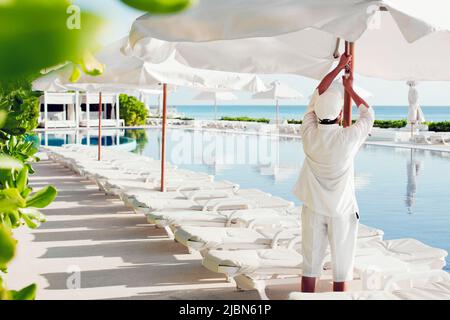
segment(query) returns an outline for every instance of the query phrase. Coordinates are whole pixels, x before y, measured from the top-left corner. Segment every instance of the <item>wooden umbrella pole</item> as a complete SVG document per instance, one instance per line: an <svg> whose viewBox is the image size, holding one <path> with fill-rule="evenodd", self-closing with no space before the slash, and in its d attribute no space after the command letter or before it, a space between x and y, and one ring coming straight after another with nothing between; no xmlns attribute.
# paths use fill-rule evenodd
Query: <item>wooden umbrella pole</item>
<svg viewBox="0 0 450 320"><path fill-rule="evenodd" d="M99 119L98 126L98 161L102 160L101 159L101 149L102 141L101 132L101 128L102 122L101 124L102 112L102 94L103 93L99 92L99 107L98 114Z"/></svg>
<svg viewBox="0 0 450 320"><path fill-rule="evenodd" d="M166 132L167 110L167 84L163 84L163 105L162 126L162 139L161 144L162 142L161 151L161 192L165 192L165 156Z"/></svg>
<svg viewBox="0 0 450 320"><path fill-rule="evenodd" d="M349 94L345 90L344 97L343 119L343 123L344 127L347 127L351 125L352 119L352 100ZM353 56L352 57L352 59L350 63L350 70L346 69L346 76L353 76L354 56L354 43L352 42L347 42L346 40L345 45L345 54Z"/></svg>

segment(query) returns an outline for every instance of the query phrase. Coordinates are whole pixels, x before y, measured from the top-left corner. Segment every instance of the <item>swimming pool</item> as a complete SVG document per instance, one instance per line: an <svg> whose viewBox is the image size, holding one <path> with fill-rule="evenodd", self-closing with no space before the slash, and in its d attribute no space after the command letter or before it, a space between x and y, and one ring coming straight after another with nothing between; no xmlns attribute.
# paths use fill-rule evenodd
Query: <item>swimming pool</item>
<svg viewBox="0 0 450 320"><path fill-rule="evenodd" d="M450 153L364 145L356 158L355 167L357 195L362 223L384 230L386 239L410 237L418 239L429 245L445 249L450 252ZM214 175L219 179L229 180L239 184L241 188L256 188L301 204L290 192L297 178L304 157L301 140L297 139L237 133L224 133L175 129L168 129L167 134L167 160L181 167ZM161 138L159 129L125 129L125 136L135 138L137 146L135 152L159 159Z"/></svg>
<svg viewBox="0 0 450 320"><path fill-rule="evenodd" d="M34 141L39 144L45 146L57 147L66 144L78 144L95 146L99 144L98 130L86 130L60 131L62 130L54 131L49 130L47 131L40 131L36 134L29 137L29 140ZM101 141L102 146L115 148L126 151L135 151L137 147L136 140L133 135L136 132L129 132L127 136L124 130L116 129L112 130L108 129L103 131Z"/></svg>

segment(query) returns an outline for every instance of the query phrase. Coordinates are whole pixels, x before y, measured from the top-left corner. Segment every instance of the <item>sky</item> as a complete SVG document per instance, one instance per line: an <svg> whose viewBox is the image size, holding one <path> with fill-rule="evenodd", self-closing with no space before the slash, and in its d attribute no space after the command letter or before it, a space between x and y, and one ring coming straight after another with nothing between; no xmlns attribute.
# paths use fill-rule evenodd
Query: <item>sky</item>
<svg viewBox="0 0 450 320"><path fill-rule="evenodd" d="M103 29L99 40L102 45L106 45L127 35L134 20L144 13L122 4L120 0L74 0L73 2L82 8L96 13L99 16L105 19L106 23ZM370 91L374 96L367 101L371 104L379 106L384 105L390 106L407 105L408 88L404 82L393 81L364 77L355 75L355 84L360 87ZM423 107L430 106L450 106L450 82L424 82L417 85L419 91L420 103ZM308 103L307 99L318 83L317 81L303 77L292 75L262 75L261 78L268 83L278 80L300 91L306 98L296 101L282 101L281 104L290 104L303 105ZM174 105L198 105L203 103L191 99L199 92L189 89L180 89L176 92L169 95L169 104ZM240 99L236 101L225 102L226 105L236 104L240 105L255 104L273 104L269 101L254 100L250 99L250 94L244 93L237 93Z"/></svg>

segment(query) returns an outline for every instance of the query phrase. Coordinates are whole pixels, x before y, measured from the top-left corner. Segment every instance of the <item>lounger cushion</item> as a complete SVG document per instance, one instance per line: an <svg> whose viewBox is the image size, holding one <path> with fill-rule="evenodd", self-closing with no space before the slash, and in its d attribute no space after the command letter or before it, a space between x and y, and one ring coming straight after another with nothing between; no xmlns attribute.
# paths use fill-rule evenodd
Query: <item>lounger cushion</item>
<svg viewBox="0 0 450 320"><path fill-rule="evenodd" d="M262 238L262 234L254 230L241 228L210 227L183 226L175 232L175 239L184 245L189 246L188 242L197 243L197 247L202 247L202 249L213 248L223 244L267 244L271 241Z"/></svg>
<svg viewBox="0 0 450 320"><path fill-rule="evenodd" d="M447 281L441 281L439 282L434 282L428 283L423 286L418 286L410 289L393 291L394 295L401 299L414 300L450 300L450 283Z"/></svg>
<svg viewBox="0 0 450 320"><path fill-rule="evenodd" d="M181 222L178 222L182 225L175 234L175 237L179 242L191 247L190 243L195 243L194 248L207 249L221 247L228 247L236 245L235 249L261 248L261 246L269 246L272 242L272 240L279 229L277 228L264 228L257 231L246 228L209 227L207 228L199 226L189 226L185 225ZM366 239L369 237L379 237L379 234L376 229L372 229L368 227L364 227L359 229L358 239L362 238ZM275 223L280 219L275 215L273 223ZM285 234L288 239L292 238L292 234ZM293 223L290 227L296 227Z"/></svg>
<svg viewBox="0 0 450 320"><path fill-rule="evenodd" d="M313 293L309 293L295 292L290 294L289 297L290 300L399 300L399 298L391 293L384 291L357 291L353 292L333 292Z"/></svg>
<svg viewBox="0 0 450 320"><path fill-rule="evenodd" d="M414 264L423 263L433 268L440 269L445 265L445 258L447 254L447 251L429 246L415 239L409 238L401 239L382 241L374 239L370 241L358 243L361 248L367 247L376 248L380 250L383 254L395 256L397 258L407 262L413 262Z"/></svg>
<svg viewBox="0 0 450 320"><path fill-rule="evenodd" d="M171 211L165 210L163 211L156 211L150 212L146 214L147 219L150 223L154 223L160 226L168 226L172 224L176 226L182 224L187 226L192 225L196 225L200 224L203 226L222 226L226 223L227 219L222 215L215 213L192 210L181 210Z"/></svg>
<svg viewBox="0 0 450 320"><path fill-rule="evenodd" d="M254 273L255 271L262 272L265 270L280 270L279 274L283 274L283 269L298 269L298 273L301 274L302 256L293 250L279 248L277 249L242 250L231 251L221 250L210 250L205 256L203 260L203 265L214 272L218 272L220 266L237 267L238 269L238 273Z"/></svg>
<svg viewBox="0 0 450 320"><path fill-rule="evenodd" d="M358 229L358 239L361 240L377 239L382 240L384 233L382 230L370 227L367 226L363 224L359 224Z"/></svg>

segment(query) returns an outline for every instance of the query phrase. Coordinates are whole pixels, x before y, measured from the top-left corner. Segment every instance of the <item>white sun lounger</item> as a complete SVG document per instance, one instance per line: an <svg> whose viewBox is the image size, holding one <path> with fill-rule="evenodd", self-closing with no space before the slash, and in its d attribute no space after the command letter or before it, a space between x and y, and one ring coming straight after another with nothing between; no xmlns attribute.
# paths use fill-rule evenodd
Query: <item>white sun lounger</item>
<svg viewBox="0 0 450 320"><path fill-rule="evenodd" d="M440 270L433 270L431 271L392 275L386 282L384 290L372 290L340 292L306 293L298 292L294 292L289 295L289 300L450 300L450 276L447 272Z"/></svg>
<svg viewBox="0 0 450 320"><path fill-rule="evenodd" d="M256 208L270 208L281 209L292 208L294 204L281 198L268 195L266 196L257 196L252 199L234 197L229 199L225 198L221 199L213 199L206 201L201 211L185 209L181 210L177 209L172 210L168 209L157 210L146 213L148 222L154 224L158 227L166 228L168 232L169 236L173 237L172 230L176 230L180 225L209 226L223 226L228 220L228 216L237 210L242 210Z"/></svg>
<svg viewBox="0 0 450 320"><path fill-rule="evenodd" d="M403 238L405 239L400 239L380 241L375 239L365 242L358 242L358 248L375 248L381 251L385 255L394 256L404 261L422 265L432 269L442 269L446 263L447 251L429 246L418 240L410 238Z"/></svg>
<svg viewBox="0 0 450 320"><path fill-rule="evenodd" d="M226 275L228 279L234 278L237 288L245 290L257 290L262 299L267 299L265 291L266 286L298 283L302 273L302 269L303 257L298 251L293 249L293 245L297 243L297 239L292 239L291 243L286 247L281 247L268 249L248 250L210 250L204 257L202 263L208 270ZM356 253L356 260L359 256L364 257L368 255L378 253L371 250L364 249ZM382 259L381 255L376 257Z"/></svg>
<svg viewBox="0 0 450 320"><path fill-rule="evenodd" d="M256 189L232 189L199 190L190 192L182 192L180 197L173 198L165 197L162 199L157 196L155 197L151 197L145 193L135 193L133 200L134 207L139 208L138 210L145 212L150 212L156 210L164 210L164 209L172 211L177 210L206 210L210 211L212 207L216 205L218 201L225 200L235 200L239 201L244 199L252 201L261 197L270 197L271 195L260 190ZM208 208L204 208L207 204Z"/></svg>
<svg viewBox="0 0 450 320"><path fill-rule="evenodd" d="M162 201L171 199L176 200L186 200L194 197L197 192L202 192L206 194L213 194L208 197L223 197L239 189L239 185L226 181L214 181L176 180L172 179L166 182L166 192L160 193L160 186L153 183L125 180L112 180L106 181L106 187L113 193L120 196L123 201L128 205L138 207L147 205L151 202L156 202L158 204ZM157 205L156 208L161 208L161 205Z"/></svg>
<svg viewBox="0 0 450 320"><path fill-rule="evenodd" d="M260 249L273 248L282 244L286 245L293 238L301 235L300 220L298 219L287 217L268 215L260 212L261 217L252 219L251 227L247 228L229 227L213 227L181 226L174 232L175 240L189 248L199 251L203 254L212 249L231 250Z"/></svg>
<svg viewBox="0 0 450 320"><path fill-rule="evenodd" d="M301 235L300 218L282 216L281 214L277 215L272 212L270 220L267 218L271 215L262 213L260 217L255 214L250 214L247 227L234 228L220 227L211 227L181 226L175 233L175 239L179 242L190 248L200 251L215 249L231 250L254 249L268 248L273 247L279 243L282 232L282 225L278 229L270 228L269 230L260 228L261 225L268 224L276 225L278 221L282 221L287 227L292 228L298 227L297 234ZM372 239L381 239L383 236L383 232L377 229L371 228L361 224L358 230L358 240L361 241ZM240 216L238 224L242 226L245 222L244 216Z"/></svg>
<svg viewBox="0 0 450 320"><path fill-rule="evenodd" d="M429 141L433 144L439 144L448 145L447 140L449 140L448 136L447 135L439 134L434 134L429 137Z"/></svg>
<svg viewBox="0 0 450 320"><path fill-rule="evenodd" d="M240 288L257 289L262 296L264 296L263 290L267 284L289 284L299 280L292 277L295 273L291 268L293 259L297 259L297 263L301 266L302 254L292 248L300 242L301 237L293 238L287 248L291 250L291 255L287 254L286 248L250 250L210 250L204 255L203 265L212 271L226 274L227 278L233 277ZM409 239L390 240L391 246L380 246L384 241L375 239L367 241L358 241L358 246L356 251L355 270L359 271L357 277L363 277L367 282L366 271L381 273L380 281L384 281L389 272L404 272L430 270L430 266L435 266L435 261L440 259L441 250L427 246L415 239L415 243L407 241L407 245L399 245L403 248L401 253L392 250L392 242L400 243ZM325 260L324 269L330 270L329 254ZM301 277L301 268L296 273L297 277ZM385 272L384 267L390 268ZM276 253L280 249L281 254ZM371 268L362 269L368 266ZM286 262L281 261L286 258ZM283 269L288 266L287 270Z"/></svg>
<svg viewBox="0 0 450 320"><path fill-rule="evenodd" d="M154 171L153 173L147 174L122 172L117 170L97 170L90 174L85 175L91 179L96 180L100 188L108 192L111 189L120 189L120 185L122 185L128 181L130 183L136 182L141 182L153 184L155 186L159 184L161 176L159 171ZM197 181L198 183L205 182L211 182L214 177L203 173L199 173L186 170L174 170L166 172L165 178L169 182L175 182L179 185L187 182L188 181Z"/></svg>
<svg viewBox="0 0 450 320"><path fill-rule="evenodd" d="M432 144L432 143L428 137L429 136L427 136L423 134L416 134L418 135L414 135L414 142L418 144Z"/></svg>

